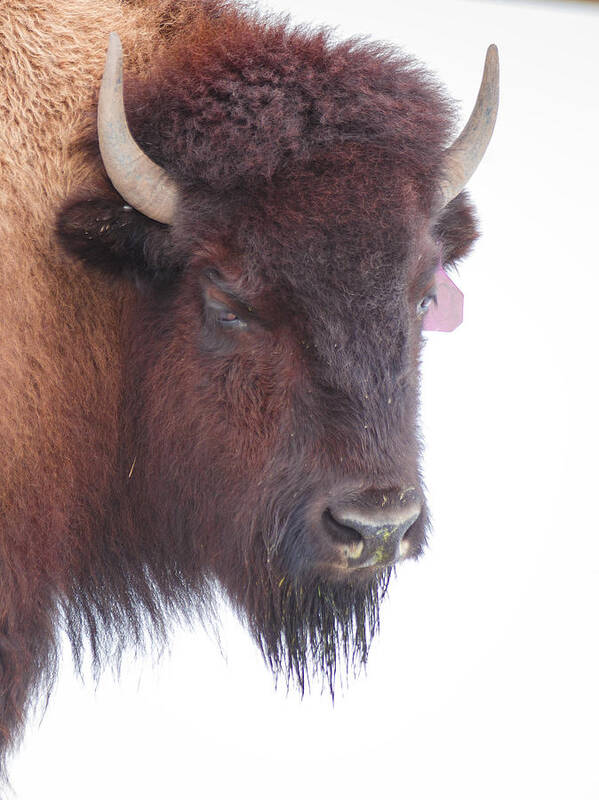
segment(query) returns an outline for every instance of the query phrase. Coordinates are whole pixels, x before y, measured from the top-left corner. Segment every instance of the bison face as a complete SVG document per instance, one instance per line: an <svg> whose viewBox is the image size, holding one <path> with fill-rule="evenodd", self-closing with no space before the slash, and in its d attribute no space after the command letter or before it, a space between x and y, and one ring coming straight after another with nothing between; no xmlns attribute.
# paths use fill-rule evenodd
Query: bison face
<svg viewBox="0 0 599 800"><path fill-rule="evenodd" d="M72 198L61 214L58 233L66 247L89 264L134 279L138 290L124 302L121 458L107 518L99 523L126 553L132 593L155 614L157 594L165 610L204 602L215 578L247 621L271 667L304 684L312 667L326 675L332 688L339 654L349 663L362 664L378 622L378 607L394 564L422 553L428 521L419 468L420 450L417 421L422 314L434 291L434 274L439 262L449 264L466 253L476 236L472 212L463 194L439 208L449 107L418 70L368 49L331 48L324 40L289 39L281 28L281 48L229 41L209 68L175 51L155 85L138 84L132 114L136 136L169 172L166 203L150 212L133 188L114 183L143 214L128 205L106 184L82 198Z"/></svg>
<svg viewBox="0 0 599 800"><path fill-rule="evenodd" d="M356 170L341 172L337 153L327 168L308 169L292 183L273 183L260 196L227 198L208 226L205 197L190 197L167 234L129 209L122 214L151 229L146 234L165 237L155 251L173 253L173 278L141 282L127 310L123 331L125 358L123 460L118 488L135 539L145 542L139 552L156 585L168 596L175 594L173 582L206 591L206 582L215 576L247 620L273 669L293 672L303 686L308 663L323 669L332 683L338 652L361 664L378 623L378 606L395 562L422 553L428 521L421 480L417 413L423 301L434 293L433 275L441 255L453 255L444 241L458 240L462 248L472 239L472 217L463 199L454 205L451 225L433 227L430 218L413 207L407 217L391 197L386 171L362 176L359 192L353 181ZM81 211L77 203L64 214L63 227ZM356 214L363 191L369 191L368 209ZM355 149L348 156L354 164L359 157Z"/></svg>

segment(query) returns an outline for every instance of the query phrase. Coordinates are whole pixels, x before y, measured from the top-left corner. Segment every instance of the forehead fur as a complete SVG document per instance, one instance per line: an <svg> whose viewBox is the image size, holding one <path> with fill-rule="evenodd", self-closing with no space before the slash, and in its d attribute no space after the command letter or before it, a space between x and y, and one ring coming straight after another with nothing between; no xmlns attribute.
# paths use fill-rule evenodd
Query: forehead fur
<svg viewBox="0 0 599 800"><path fill-rule="evenodd" d="M126 85L127 110L135 134L145 151L187 187L200 182L217 193L269 184L277 175L301 173L325 154L351 152L347 146L367 145L373 153L373 167L385 154L400 162L402 174L416 183L415 194L426 204L437 181L442 151L448 142L453 116L451 105L436 82L413 59L385 45L354 39L338 43L329 30L290 26L289 22L234 8L225 3L194 4L194 16L179 30L171 25L166 50L145 81Z"/></svg>

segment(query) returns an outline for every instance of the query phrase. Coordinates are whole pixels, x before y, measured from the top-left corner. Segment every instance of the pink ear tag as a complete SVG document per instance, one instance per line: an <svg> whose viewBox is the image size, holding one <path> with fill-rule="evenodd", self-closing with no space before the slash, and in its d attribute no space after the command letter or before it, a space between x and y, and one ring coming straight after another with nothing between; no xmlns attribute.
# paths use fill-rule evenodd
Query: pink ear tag
<svg viewBox="0 0 599 800"><path fill-rule="evenodd" d="M439 265L435 274L435 281L437 302L432 302L424 316L422 329L428 331L452 332L463 322L463 307L464 297L462 292L449 277L443 267Z"/></svg>

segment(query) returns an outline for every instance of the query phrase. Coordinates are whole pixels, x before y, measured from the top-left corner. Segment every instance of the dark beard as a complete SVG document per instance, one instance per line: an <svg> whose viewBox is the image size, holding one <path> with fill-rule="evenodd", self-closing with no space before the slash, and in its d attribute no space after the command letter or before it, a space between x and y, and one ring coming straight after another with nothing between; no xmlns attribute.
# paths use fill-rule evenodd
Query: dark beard
<svg viewBox="0 0 599 800"><path fill-rule="evenodd" d="M292 583L286 578L275 584L264 607L260 610L255 607L250 619L250 629L276 679L283 676L288 688L294 682L302 694L310 685L310 678L321 678L333 697L337 679L358 674L366 663L372 638L378 632L380 603L386 593L392 568L388 568L375 577L367 584L354 586L329 583L321 580L306 584Z"/></svg>

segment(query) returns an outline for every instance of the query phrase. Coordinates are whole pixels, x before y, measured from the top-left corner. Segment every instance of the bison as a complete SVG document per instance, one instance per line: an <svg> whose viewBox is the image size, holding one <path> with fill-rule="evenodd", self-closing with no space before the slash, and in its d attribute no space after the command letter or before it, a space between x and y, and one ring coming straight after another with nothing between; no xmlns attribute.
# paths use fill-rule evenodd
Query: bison
<svg viewBox="0 0 599 800"><path fill-rule="evenodd" d="M5 0L0 9L2 225L0 371L0 751L3 757L19 738L30 704L48 692L57 669L60 631L67 632L78 664L87 646L97 667L118 658L124 647L163 642L173 621L210 616L216 591L224 591L253 635L272 671L301 687L319 675L333 689L338 668L360 668L378 624L378 610L395 563L422 554L429 522L419 466L418 402L422 320L435 295L435 272L463 258L478 235L474 211L463 189L480 161L491 136L497 108L498 72L496 48L490 47L477 104L463 132L454 141L455 109L435 79L416 61L388 46L360 39L338 42L328 30L303 28L221 0L54 0Z"/></svg>

